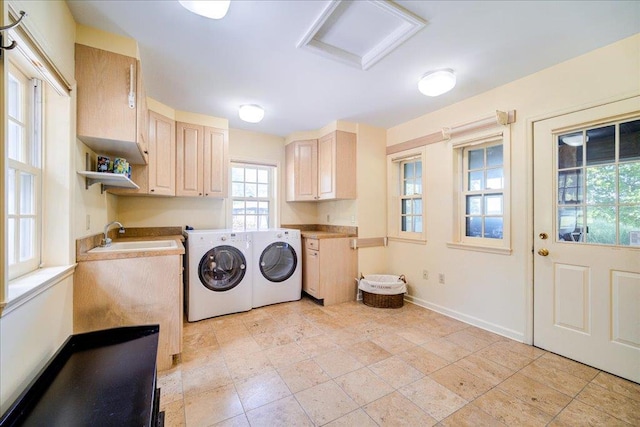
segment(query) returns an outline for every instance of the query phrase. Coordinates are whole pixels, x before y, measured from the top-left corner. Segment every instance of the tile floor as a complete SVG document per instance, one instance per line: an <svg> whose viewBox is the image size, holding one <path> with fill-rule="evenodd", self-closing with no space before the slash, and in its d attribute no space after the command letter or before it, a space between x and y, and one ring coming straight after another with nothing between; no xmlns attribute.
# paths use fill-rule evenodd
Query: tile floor
<svg viewBox="0 0 640 427"><path fill-rule="evenodd" d="M170 370L158 374L166 426L401 426L545 426L623 426L640 426L640 385L619 378L539 349L519 343L408 303L402 309L376 309L354 302L323 308L305 298L297 302L279 304L193 323L184 323L184 350L180 362Z"/></svg>

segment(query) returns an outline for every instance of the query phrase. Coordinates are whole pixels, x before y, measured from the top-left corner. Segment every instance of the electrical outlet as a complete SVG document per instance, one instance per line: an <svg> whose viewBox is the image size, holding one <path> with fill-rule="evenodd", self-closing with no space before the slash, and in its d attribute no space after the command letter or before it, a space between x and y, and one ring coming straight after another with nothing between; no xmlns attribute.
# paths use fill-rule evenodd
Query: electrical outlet
<svg viewBox="0 0 640 427"><path fill-rule="evenodd" d="M330 214L327 214L326 217L326 222L329 223L330 223Z"/></svg>
<svg viewBox="0 0 640 427"><path fill-rule="evenodd" d="M351 223L354 224L356 223L356 219L355 215L352 215L351 218Z"/></svg>
<svg viewBox="0 0 640 427"><path fill-rule="evenodd" d="M428 280L429 278L429 274L427 270L423 270L422 274L422 278L425 280Z"/></svg>
<svg viewBox="0 0 640 427"><path fill-rule="evenodd" d="M445 275L443 273L439 273L439 284L445 284Z"/></svg>

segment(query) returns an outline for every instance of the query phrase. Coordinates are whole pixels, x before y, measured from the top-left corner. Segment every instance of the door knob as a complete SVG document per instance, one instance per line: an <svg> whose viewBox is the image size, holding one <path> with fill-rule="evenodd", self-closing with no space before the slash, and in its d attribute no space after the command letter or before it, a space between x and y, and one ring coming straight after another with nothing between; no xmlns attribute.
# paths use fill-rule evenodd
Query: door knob
<svg viewBox="0 0 640 427"><path fill-rule="evenodd" d="M541 256L545 256L545 257L549 255L549 253L548 249L544 248L542 248L538 250L538 254Z"/></svg>

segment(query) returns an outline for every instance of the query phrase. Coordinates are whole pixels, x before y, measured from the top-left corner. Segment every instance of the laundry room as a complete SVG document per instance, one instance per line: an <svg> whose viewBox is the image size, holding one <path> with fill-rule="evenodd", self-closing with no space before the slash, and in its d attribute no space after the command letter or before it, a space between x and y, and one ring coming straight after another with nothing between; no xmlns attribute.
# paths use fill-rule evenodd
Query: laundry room
<svg viewBox="0 0 640 427"><path fill-rule="evenodd" d="M0 289L0 425L24 418L25 393L36 393L78 338L96 352L102 347L137 348L143 379L137 382L117 363L99 363L102 377L120 380L129 391L144 387L140 403L151 418L138 423L171 426L238 425L588 425L640 425L639 311L640 255L640 4L632 2L578 1L522 2L301 1L293 2L231 1L223 18L203 17L186 5L205 1L0 0L3 12L0 66L4 97L3 230L3 280ZM58 426L75 422L44 399L32 416L58 417ZM434 79L448 86L435 95L428 86ZM115 412L128 420L130 408L123 406ZM462 41L461 25L471 36ZM46 394L55 400L67 392Z"/></svg>

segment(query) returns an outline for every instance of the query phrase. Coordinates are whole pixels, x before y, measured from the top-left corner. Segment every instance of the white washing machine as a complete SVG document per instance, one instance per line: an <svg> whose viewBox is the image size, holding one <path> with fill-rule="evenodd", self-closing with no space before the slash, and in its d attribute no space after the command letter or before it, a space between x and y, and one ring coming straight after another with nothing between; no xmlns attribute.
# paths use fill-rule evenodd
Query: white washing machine
<svg viewBox="0 0 640 427"><path fill-rule="evenodd" d="M254 308L277 303L299 300L301 298L302 280L301 263L302 259L301 244L301 235L299 230L289 229L271 229L264 231L253 231L253 304Z"/></svg>
<svg viewBox="0 0 640 427"><path fill-rule="evenodd" d="M250 310L252 306L252 258L251 233L226 230L189 230L184 232L186 237L185 276L185 306L187 314L187 320L191 322L222 315Z"/></svg>

